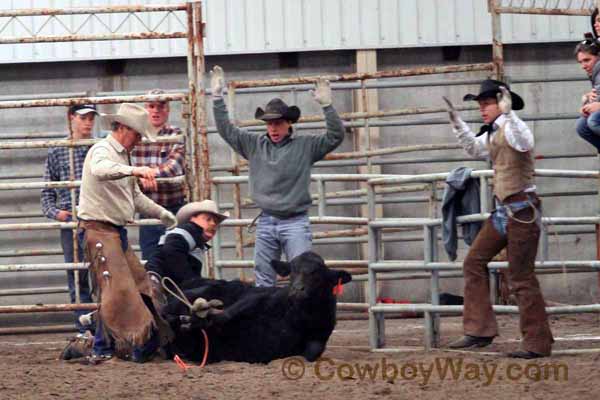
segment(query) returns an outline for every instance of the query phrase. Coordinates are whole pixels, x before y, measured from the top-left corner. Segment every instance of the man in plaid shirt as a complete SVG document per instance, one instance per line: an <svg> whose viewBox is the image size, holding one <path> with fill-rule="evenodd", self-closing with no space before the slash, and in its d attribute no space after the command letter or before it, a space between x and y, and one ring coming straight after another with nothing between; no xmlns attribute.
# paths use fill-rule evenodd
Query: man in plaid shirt
<svg viewBox="0 0 600 400"><path fill-rule="evenodd" d="M157 169L157 177L172 177L184 175L185 171L185 152L184 145L180 143L150 143L146 144L138 144L134 149L131 155L132 166L147 166ZM140 177L140 186L143 193L155 202L175 214L183 205L185 201L185 189L183 183L161 183L151 182ZM182 134L181 130L177 127L167 124L170 110L168 102L153 101L145 104L152 126L160 129L158 137ZM149 260L157 249L159 239L165 232L164 225L140 226L139 240L142 253L142 259ZM164 90L154 89L147 93L151 95L164 94ZM150 218L141 214L140 218Z"/></svg>
<svg viewBox="0 0 600 400"><path fill-rule="evenodd" d="M46 217L62 222L68 222L72 220L72 211L71 194L69 188L44 188L41 193L41 203L43 212ZM95 105L77 105L69 108L67 116L69 122L72 138L77 139L89 139L91 136L95 118L98 113ZM69 152L69 147L54 147L48 149L48 155L45 166L44 180L48 182L65 181L71 181L70 171ZM73 233L72 229L61 229L61 246L63 250L65 263L74 263ZM81 180L83 164L90 146L79 146L74 148L74 180ZM79 270L79 287L81 304L92 302L87 275L87 270ZM76 302L74 273L71 269L67 274L71 304ZM75 312L77 328L82 336L85 332L85 328L79 323L79 316L87 311ZM78 261L82 263L84 255L80 242L78 245ZM79 189L76 189L76 201L79 202Z"/></svg>

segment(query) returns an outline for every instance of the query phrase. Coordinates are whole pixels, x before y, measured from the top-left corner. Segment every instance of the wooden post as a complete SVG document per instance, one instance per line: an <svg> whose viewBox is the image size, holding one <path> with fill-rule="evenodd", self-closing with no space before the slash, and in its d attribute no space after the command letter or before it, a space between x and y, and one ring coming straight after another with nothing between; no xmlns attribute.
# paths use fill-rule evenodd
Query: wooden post
<svg viewBox="0 0 600 400"><path fill-rule="evenodd" d="M379 110L378 93L376 89L367 90L365 87L366 82L363 82L362 89L354 91L354 111L364 112ZM379 128L370 127L368 125L364 128L359 128L354 137L354 150L357 151L375 149L379 148L379 137L380 133ZM377 54L376 50L356 50L356 72L361 73L372 73L377 71ZM358 166L358 174L364 174L368 173L377 174L381 173L381 167L369 164L366 166ZM368 259L368 246L364 244L360 246L359 254L361 259ZM364 217L368 216L368 205L361 206L360 216ZM377 218L382 217L382 207L377 205L376 210ZM361 182L360 189L366 189L367 185ZM363 286L364 293L369 295L366 286Z"/></svg>

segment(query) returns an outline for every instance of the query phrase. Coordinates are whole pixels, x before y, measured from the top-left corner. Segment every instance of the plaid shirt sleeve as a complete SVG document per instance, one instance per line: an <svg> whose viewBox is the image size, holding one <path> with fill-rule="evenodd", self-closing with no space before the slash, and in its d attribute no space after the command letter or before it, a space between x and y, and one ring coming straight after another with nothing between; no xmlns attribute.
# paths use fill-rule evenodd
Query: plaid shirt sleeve
<svg viewBox="0 0 600 400"><path fill-rule="evenodd" d="M57 194L55 189L49 188L44 188L41 192L41 203L43 212L49 219L56 219L58 212L56 205L57 201ZM44 182L56 181L60 181L60 178L55 170L56 161L51 148L48 151L48 155L45 163Z"/></svg>
<svg viewBox="0 0 600 400"><path fill-rule="evenodd" d="M170 146L170 150L166 161L158 166L158 177L173 177L177 176L184 175L185 165L185 150L183 144L175 143ZM176 135L182 134L180 128L174 128L171 134Z"/></svg>

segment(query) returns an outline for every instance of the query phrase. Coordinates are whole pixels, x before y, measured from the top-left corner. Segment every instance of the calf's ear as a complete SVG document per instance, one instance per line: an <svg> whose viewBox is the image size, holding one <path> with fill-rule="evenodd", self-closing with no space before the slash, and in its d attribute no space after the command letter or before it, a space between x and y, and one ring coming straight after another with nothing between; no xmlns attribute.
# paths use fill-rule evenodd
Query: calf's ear
<svg viewBox="0 0 600 400"><path fill-rule="evenodd" d="M342 284L346 284L352 280L352 276L348 272L341 270L329 270L330 278L334 285L339 283L340 279Z"/></svg>
<svg viewBox="0 0 600 400"><path fill-rule="evenodd" d="M289 275L291 271L291 266L289 262L286 262L278 260L271 260L271 265L278 275L285 277Z"/></svg>

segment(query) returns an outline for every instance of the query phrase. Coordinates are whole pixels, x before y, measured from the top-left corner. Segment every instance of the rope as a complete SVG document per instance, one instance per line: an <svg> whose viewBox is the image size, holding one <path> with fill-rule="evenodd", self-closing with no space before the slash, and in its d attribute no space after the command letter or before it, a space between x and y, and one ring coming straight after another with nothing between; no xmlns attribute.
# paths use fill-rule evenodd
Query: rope
<svg viewBox="0 0 600 400"><path fill-rule="evenodd" d="M189 308L190 312L192 311L192 305L189 301L185 296L183 292L179 287L171 278L167 277L163 277L161 281L161 284L164 289L173 296L184 304ZM175 289L177 293L173 292L172 290L167 287L167 283L171 284Z"/></svg>
<svg viewBox="0 0 600 400"><path fill-rule="evenodd" d="M247 232L250 233L254 233L255 231L255 226L258 219L262 214L262 210L251 222L248 226L247 224Z"/></svg>
<svg viewBox="0 0 600 400"><path fill-rule="evenodd" d="M171 278L167 277L162 277L161 284L164 289L188 307L190 311L190 313L193 312L193 306L185 296L183 292L175 282ZM204 337L204 352L202 361L199 367L203 368L206 364L209 348L209 339L204 329L201 329L202 333ZM191 368L177 355L175 355L174 360L184 371L188 368ZM167 283L173 286L177 293L176 293L167 287Z"/></svg>
<svg viewBox="0 0 600 400"><path fill-rule="evenodd" d="M533 216L531 220L527 221L521 220L516 217L515 216L509 204L505 206L506 208L508 217L512 219L517 222L524 224L531 224L535 222L538 218L540 216L539 212L535 206L533 205L531 201L527 200L527 205L528 203L529 207L533 209Z"/></svg>

